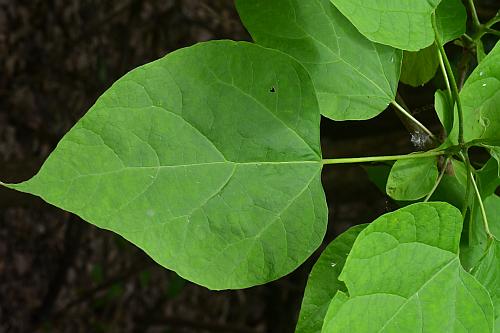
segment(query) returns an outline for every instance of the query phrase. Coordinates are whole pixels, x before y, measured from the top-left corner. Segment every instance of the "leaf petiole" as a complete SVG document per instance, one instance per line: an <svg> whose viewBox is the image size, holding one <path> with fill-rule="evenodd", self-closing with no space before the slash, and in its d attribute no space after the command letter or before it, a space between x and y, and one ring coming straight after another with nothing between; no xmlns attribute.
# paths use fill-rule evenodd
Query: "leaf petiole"
<svg viewBox="0 0 500 333"><path fill-rule="evenodd" d="M468 157L467 149L463 150L465 151L460 151L458 155L461 158L464 163L466 167L467 174L466 187L465 196L463 206L461 210L463 218L465 218L469 205L469 201L471 182L471 176L473 168Z"/></svg>
<svg viewBox="0 0 500 333"><path fill-rule="evenodd" d="M459 95L458 87L449 61L442 43L437 26L435 14L432 14L432 24L434 29L435 35L435 40L439 51L442 57L446 71L448 79L450 83L452 95L455 103L457 105L459 121L459 143L462 147L464 143L464 122L463 111L461 101Z"/></svg>
<svg viewBox="0 0 500 333"><path fill-rule="evenodd" d="M428 129L419 121L414 117L399 104L396 101L392 101L391 104L406 117L412 121L414 123L422 130L427 134L435 141L437 140L434 134Z"/></svg>
<svg viewBox="0 0 500 333"><path fill-rule="evenodd" d="M450 157L446 158L444 165L438 178L434 186L426 197L424 201L424 202L428 202L434 193L441 182L442 179L445 173L449 163L450 159Z"/></svg>
<svg viewBox="0 0 500 333"><path fill-rule="evenodd" d="M486 212L479 190L473 175L472 173L469 174L471 181L471 182L478 200L481 213L483 220L485 231L489 239L493 239L494 237L490 230Z"/></svg>
<svg viewBox="0 0 500 333"><path fill-rule="evenodd" d="M448 153L445 151L429 151L429 152L409 154L403 155L381 156L350 158L324 159L323 160L323 165L338 164L348 164L363 163L378 162L389 161L402 160L422 158L434 156L442 156Z"/></svg>
<svg viewBox="0 0 500 333"><path fill-rule="evenodd" d="M445 82L450 101L453 101L453 97L449 79L447 74L446 69L441 52L438 52L438 56L443 77L444 77Z"/></svg>
<svg viewBox="0 0 500 333"><path fill-rule="evenodd" d="M480 28L481 26L475 6L474 1L472 0L468 0L468 3L470 10L474 26L477 28Z"/></svg>
<svg viewBox="0 0 500 333"><path fill-rule="evenodd" d="M492 29L486 29L486 33L491 34L496 36L500 36L500 31L499 31Z"/></svg>
<svg viewBox="0 0 500 333"><path fill-rule="evenodd" d="M499 23L500 21L500 10L496 15L483 25L487 28L490 28L497 23Z"/></svg>

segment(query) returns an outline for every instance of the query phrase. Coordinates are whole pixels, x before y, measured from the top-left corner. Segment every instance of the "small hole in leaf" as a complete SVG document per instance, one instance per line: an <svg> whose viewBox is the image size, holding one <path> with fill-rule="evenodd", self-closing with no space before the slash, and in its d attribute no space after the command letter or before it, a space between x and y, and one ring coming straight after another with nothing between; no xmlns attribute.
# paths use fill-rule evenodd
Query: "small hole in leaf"
<svg viewBox="0 0 500 333"><path fill-rule="evenodd" d="M272 93L275 93L276 91L275 87L273 85L270 89L271 94Z"/></svg>

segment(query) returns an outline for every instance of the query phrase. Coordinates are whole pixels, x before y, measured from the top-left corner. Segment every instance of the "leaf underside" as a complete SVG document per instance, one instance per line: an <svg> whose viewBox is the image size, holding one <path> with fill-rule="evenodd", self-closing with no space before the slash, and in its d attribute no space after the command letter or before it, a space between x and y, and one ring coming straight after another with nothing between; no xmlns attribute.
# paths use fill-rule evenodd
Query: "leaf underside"
<svg viewBox="0 0 500 333"><path fill-rule="evenodd" d="M213 289L242 288L267 282L287 274L303 262L321 243L326 228L327 208L320 180L321 160L319 137L320 114L312 83L303 67L287 55L252 44L218 41L205 43L177 51L159 60L133 70L115 83L63 139L34 178L11 188L37 195L53 205L74 213L96 226L114 231L141 248L160 264L175 271L186 279Z"/></svg>

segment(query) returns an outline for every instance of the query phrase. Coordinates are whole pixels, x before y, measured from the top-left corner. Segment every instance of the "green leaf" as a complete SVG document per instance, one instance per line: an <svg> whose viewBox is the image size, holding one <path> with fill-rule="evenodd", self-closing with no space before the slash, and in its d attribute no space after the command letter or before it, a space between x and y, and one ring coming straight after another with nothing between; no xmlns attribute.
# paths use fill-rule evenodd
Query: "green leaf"
<svg viewBox="0 0 500 333"><path fill-rule="evenodd" d="M499 167L498 163L495 158L490 158L481 169L477 171L477 178L480 191L483 198L488 197L494 193L500 185Z"/></svg>
<svg viewBox="0 0 500 333"><path fill-rule="evenodd" d="M252 44L219 41L200 44L174 52L164 58L136 69L117 81L63 139L33 179L10 187L37 195L53 205L74 213L96 226L114 231L141 248L160 264L175 271L182 277L212 289L244 288L274 280L294 270L320 245L325 232L327 217L327 207L320 179L322 164L319 136L320 114L312 83L302 66L285 54Z"/></svg>
<svg viewBox="0 0 500 333"><path fill-rule="evenodd" d="M460 210L463 205L467 180L466 167L462 162L452 159L448 165L445 173L433 195L431 196L430 201L443 201L453 205ZM379 165L375 166L364 166L369 178L377 187L381 192L386 193L387 181L391 170L391 166L385 165ZM397 201L398 205L401 207L411 204L411 201Z"/></svg>
<svg viewBox="0 0 500 333"><path fill-rule="evenodd" d="M470 142L479 139L482 143L496 146L500 145L500 112L498 112L498 105L500 105L500 42L497 42L496 46L476 68L465 83L460 95L463 107L464 119L464 138L465 142ZM455 117L454 127L450 135L450 139L454 144L458 143L458 119Z"/></svg>
<svg viewBox="0 0 500 333"><path fill-rule="evenodd" d="M486 250L487 245L489 241L484 226L483 217L478 203L476 201L473 213L473 217L470 222L469 228L470 232L469 241L469 246L474 247L479 245L483 249L481 256ZM482 199L491 233L500 241L500 197L495 194L489 196ZM476 264L467 264L466 267L472 267ZM475 261L467 259L467 263L472 263Z"/></svg>
<svg viewBox="0 0 500 333"><path fill-rule="evenodd" d="M440 39L444 44L449 42L462 36L466 31L467 12L461 0L442 0L436 10L436 23L438 31L440 34Z"/></svg>
<svg viewBox="0 0 500 333"><path fill-rule="evenodd" d="M314 266L310 274L305 291L298 322L295 333L314 333L321 332L323 321L329 306L332 299L339 290L346 291L345 284L337 279L343 267L348 254L356 238L359 234L367 225L354 226L339 236L327 246Z"/></svg>
<svg viewBox="0 0 500 333"><path fill-rule="evenodd" d="M428 82L434 77L439 66L439 60L436 46L434 44L416 52L405 51L403 54L403 58L401 76L401 81L406 84L416 87L423 85Z"/></svg>
<svg viewBox="0 0 500 333"><path fill-rule="evenodd" d="M473 269L473 274L480 283L488 290L493 302L495 313L495 317L494 332L500 332L500 242L496 239L491 242L486 253L482 258L477 266Z"/></svg>
<svg viewBox="0 0 500 333"><path fill-rule="evenodd" d="M445 203L418 203L385 215L376 220L360 233L353 246L340 277L346 284L349 295L333 302L325 320L322 332L433 332L492 332L493 324L493 309L491 300L487 292L481 284L461 267L458 257L458 249L463 218L457 209Z"/></svg>
<svg viewBox="0 0 500 333"><path fill-rule="evenodd" d="M427 157L429 158L424 158L401 160L395 162L390 172L386 187L386 191L389 196L396 200L417 200L426 196L431 191L435 184L439 175L437 165L437 161L435 157Z"/></svg>
<svg viewBox="0 0 500 333"><path fill-rule="evenodd" d="M494 237L500 240L500 198L497 194L493 194L485 199L483 203L488 217L489 224L490 230ZM499 267L500 269L500 264Z"/></svg>
<svg viewBox="0 0 500 333"><path fill-rule="evenodd" d="M408 1L372 0L330 0L354 25L362 34L372 41L408 51L417 51L431 45L434 41L434 34L431 20L431 16L441 0L428 0L424 1L420 0Z"/></svg>
<svg viewBox="0 0 500 333"><path fill-rule="evenodd" d="M445 130L447 135L452 131L454 119L453 114L453 103L449 94L447 91L437 89L435 93L435 109L439 119Z"/></svg>
<svg viewBox="0 0 500 333"><path fill-rule="evenodd" d="M321 113L325 116L335 120L362 119L372 118L382 112L395 97L400 71L402 52L392 48L372 43L359 33L353 25L327 0L278 0L274 1L262 0L237 0L236 5L243 22L256 42L264 46L278 49L292 56L306 67L314 83L318 97Z"/></svg>
<svg viewBox="0 0 500 333"><path fill-rule="evenodd" d="M496 238L492 239L488 239L484 229L483 218L477 205L474 211L474 218L469 226L471 233L469 241L469 245L461 249L461 260L464 267L469 270L488 291L492 299L495 310L496 330L500 329L500 197L494 194L488 197L483 201L491 233Z"/></svg>
<svg viewBox="0 0 500 333"><path fill-rule="evenodd" d="M466 226L467 229L461 247L460 257L462 264L466 270L471 270L478 265L478 263L487 251L489 241L484 227L484 223L477 197L475 193L469 204L470 208ZM500 183L500 179L498 176L498 167L496 161L491 158L477 173L476 181L478 185L481 197L482 198L490 228L493 234L500 237L500 220L498 220L500 212L500 203L497 196L493 194ZM466 181L464 178L461 185L463 189L462 192L465 192L466 185Z"/></svg>
<svg viewBox="0 0 500 333"><path fill-rule="evenodd" d="M466 166L462 162L452 159L450 164L448 166L447 171L444 175L438 187L430 199L432 201L444 201L454 206L459 209L463 208L465 197L467 178L467 171Z"/></svg>
<svg viewBox="0 0 500 333"><path fill-rule="evenodd" d="M497 173L499 179L500 177L500 147L496 146L487 146L491 156L496 160L497 164Z"/></svg>

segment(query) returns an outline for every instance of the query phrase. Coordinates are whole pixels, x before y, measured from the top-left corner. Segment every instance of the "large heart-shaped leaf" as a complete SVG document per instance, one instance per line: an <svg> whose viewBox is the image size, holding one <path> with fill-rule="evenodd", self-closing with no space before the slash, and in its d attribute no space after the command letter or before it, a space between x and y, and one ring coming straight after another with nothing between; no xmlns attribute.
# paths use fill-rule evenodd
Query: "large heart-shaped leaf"
<svg viewBox="0 0 500 333"><path fill-rule="evenodd" d="M38 195L51 204L77 214L92 224L116 232L141 248L160 264L177 272L185 278L213 289L240 288L267 282L289 273L305 260L321 243L326 228L327 208L320 180L321 158L319 135L320 114L312 83L305 69L292 58L278 51L267 49L253 44L220 41L201 44L172 53L164 58L130 72L114 84L63 139L34 178L11 188Z"/></svg>
<svg viewBox="0 0 500 333"><path fill-rule="evenodd" d="M353 246L340 277L347 287L348 295L339 293L333 300L324 322L323 332L458 332L491 333L493 328L493 307L488 293L478 281L461 267L458 255L458 250L462 225L462 217L457 209L447 203L418 203L380 217L360 233Z"/></svg>
<svg viewBox="0 0 500 333"><path fill-rule="evenodd" d="M262 0L237 0L236 4L242 20L257 43L269 47L278 49L291 55L306 67L314 83L318 97L321 112L324 116L337 120L372 118L382 112L395 97L401 64L401 51L385 46L372 43L359 33L353 25L327 0L278 0L274 1Z"/></svg>
<svg viewBox="0 0 500 333"><path fill-rule="evenodd" d="M370 40L397 48L410 51L416 51L424 48L430 45L434 42L434 33L431 18L432 13L435 11L441 0L406 0L402 1L382 0L330 0L354 25L358 30Z"/></svg>
<svg viewBox="0 0 500 333"><path fill-rule="evenodd" d="M314 266L310 274L305 291L298 322L295 333L317 333L321 332L322 325L331 300L339 290L346 291L345 284L338 279L348 255L356 238L359 234L367 225L363 224L351 228L339 236L327 246Z"/></svg>

